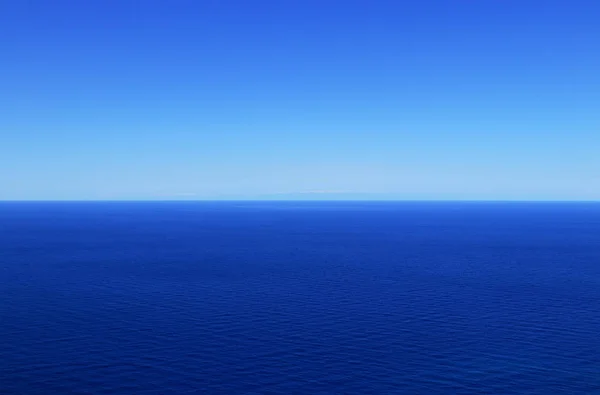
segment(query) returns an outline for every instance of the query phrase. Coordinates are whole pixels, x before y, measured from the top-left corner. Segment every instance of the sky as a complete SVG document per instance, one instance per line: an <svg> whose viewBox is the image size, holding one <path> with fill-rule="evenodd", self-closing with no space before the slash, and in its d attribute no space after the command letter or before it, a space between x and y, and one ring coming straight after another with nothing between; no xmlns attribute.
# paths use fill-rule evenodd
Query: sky
<svg viewBox="0 0 600 395"><path fill-rule="evenodd" d="M596 0L168 0L42 0L0 1L0 200L345 199L600 200L600 1Z"/></svg>

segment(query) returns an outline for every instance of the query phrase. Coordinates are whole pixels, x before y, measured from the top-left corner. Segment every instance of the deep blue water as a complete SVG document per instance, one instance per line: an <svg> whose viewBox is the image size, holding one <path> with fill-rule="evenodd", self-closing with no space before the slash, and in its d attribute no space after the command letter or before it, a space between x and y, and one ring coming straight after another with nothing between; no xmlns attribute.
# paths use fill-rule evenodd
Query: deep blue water
<svg viewBox="0 0 600 395"><path fill-rule="evenodd" d="M271 202L181 203L0 203L0 394L515 394L600 394L600 203L317 203Z"/></svg>

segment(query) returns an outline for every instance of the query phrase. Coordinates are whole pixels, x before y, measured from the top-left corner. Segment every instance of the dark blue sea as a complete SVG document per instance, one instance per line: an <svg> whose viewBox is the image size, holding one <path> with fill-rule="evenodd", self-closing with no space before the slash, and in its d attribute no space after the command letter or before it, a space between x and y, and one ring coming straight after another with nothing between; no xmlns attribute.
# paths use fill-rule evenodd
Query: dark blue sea
<svg viewBox="0 0 600 395"><path fill-rule="evenodd" d="M551 394L600 394L600 203L288 202L228 202L80 203L0 202L0 394Z"/></svg>

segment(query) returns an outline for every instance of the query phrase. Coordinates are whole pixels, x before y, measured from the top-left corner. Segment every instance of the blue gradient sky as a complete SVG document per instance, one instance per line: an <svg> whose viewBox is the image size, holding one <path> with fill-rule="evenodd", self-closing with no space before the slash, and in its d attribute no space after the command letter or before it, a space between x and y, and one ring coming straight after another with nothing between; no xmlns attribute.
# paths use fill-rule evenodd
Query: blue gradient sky
<svg viewBox="0 0 600 395"><path fill-rule="evenodd" d="M317 198L348 197L421 199L600 199L600 0L422 0L418 1L338 0L143 0L3 1L0 6L1 59L0 64L0 199L120 199Z"/></svg>

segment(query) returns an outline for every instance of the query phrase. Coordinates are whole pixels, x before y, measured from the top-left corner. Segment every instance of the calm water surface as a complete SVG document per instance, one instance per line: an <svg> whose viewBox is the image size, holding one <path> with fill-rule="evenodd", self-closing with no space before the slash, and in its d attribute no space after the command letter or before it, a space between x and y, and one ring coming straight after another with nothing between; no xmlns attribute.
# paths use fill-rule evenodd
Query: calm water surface
<svg viewBox="0 0 600 395"><path fill-rule="evenodd" d="M181 203L0 203L0 394L589 394L600 394L600 203L376 203L260 202Z"/></svg>

